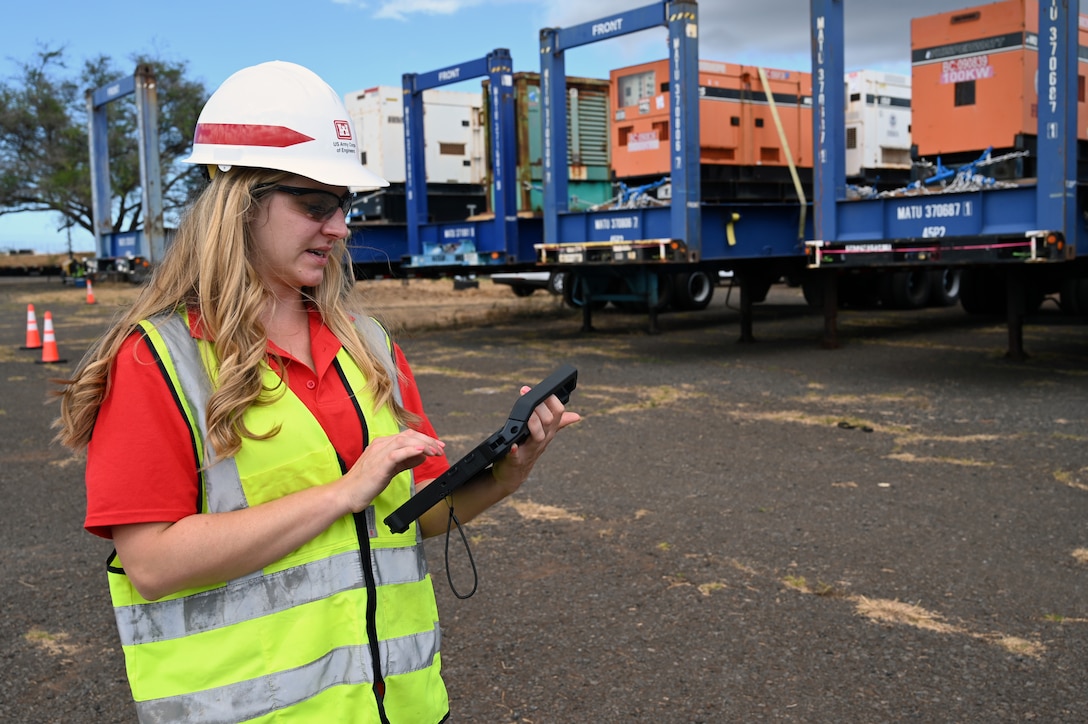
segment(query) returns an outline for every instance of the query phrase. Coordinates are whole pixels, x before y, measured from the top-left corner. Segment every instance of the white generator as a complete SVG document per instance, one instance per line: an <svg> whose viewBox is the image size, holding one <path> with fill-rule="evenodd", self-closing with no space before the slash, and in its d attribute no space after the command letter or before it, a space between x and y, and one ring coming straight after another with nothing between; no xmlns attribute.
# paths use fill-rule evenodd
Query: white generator
<svg viewBox="0 0 1088 724"><path fill-rule="evenodd" d="M479 184L484 182L486 175L486 159L485 130L482 126L482 93L475 93L430 89L423 92L425 157L428 183ZM405 183L405 158L403 116L403 90L392 86L378 86L344 95L344 99L360 143L363 165L392 184Z"/></svg>
<svg viewBox="0 0 1088 724"><path fill-rule="evenodd" d="M845 113L846 137L846 175L848 179L878 177L882 171L903 171L911 169L911 77L880 71L862 70L845 74L847 105Z"/></svg>

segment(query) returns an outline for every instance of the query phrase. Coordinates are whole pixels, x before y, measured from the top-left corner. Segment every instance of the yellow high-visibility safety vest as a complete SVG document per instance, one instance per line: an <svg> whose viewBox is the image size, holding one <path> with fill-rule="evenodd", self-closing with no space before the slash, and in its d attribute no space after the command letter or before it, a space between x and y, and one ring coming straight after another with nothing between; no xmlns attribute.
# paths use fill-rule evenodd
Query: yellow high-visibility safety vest
<svg viewBox="0 0 1088 724"><path fill-rule="evenodd" d="M398 475L366 511L341 518L314 539L261 571L216 585L182 591L154 602L141 598L115 556L108 566L108 580L131 687L141 722L379 722L393 724L443 721L449 714L448 697L440 675L440 632L436 602L417 524L398 536L380 521L413 493L413 478L410 471ZM201 462L201 512L224 512L259 504L341 477L345 468L317 420L269 367L263 375L265 388L276 388L268 405L251 406L244 415L247 428L260 433L280 425L280 433L265 441L245 438L236 456L207 465L214 457L207 441L205 409L218 368L213 344L192 338L185 313L166 315L140 323L190 430L197 460ZM396 433L399 427L387 408L375 410L362 374L343 349L333 362L360 415L367 440ZM396 375L387 334L371 319L357 323L365 338L382 340L384 362Z"/></svg>

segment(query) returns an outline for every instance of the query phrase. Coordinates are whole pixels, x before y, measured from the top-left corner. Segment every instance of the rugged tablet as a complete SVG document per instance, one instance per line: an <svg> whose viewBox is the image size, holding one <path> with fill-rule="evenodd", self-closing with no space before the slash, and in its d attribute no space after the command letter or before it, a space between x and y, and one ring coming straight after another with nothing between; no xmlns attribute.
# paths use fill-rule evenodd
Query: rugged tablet
<svg viewBox="0 0 1088 724"><path fill-rule="evenodd" d="M577 383L577 369L569 365L563 365L528 392L520 397L514 405L504 426L478 445L427 486L418 490L411 498L386 517L384 521L394 533L404 532L414 520L493 463L508 453L512 445L522 442L529 436L527 422L534 409L551 395L555 395L565 405Z"/></svg>

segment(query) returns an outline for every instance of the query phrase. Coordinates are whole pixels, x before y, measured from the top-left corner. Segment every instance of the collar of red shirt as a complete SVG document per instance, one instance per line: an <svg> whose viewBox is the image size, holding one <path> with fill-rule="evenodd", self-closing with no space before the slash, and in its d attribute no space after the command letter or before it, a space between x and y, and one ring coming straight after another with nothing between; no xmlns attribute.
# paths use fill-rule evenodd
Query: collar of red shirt
<svg viewBox="0 0 1088 724"><path fill-rule="evenodd" d="M314 363L316 375L320 378L329 367L342 346L341 342L324 322L317 309L309 308L309 328L311 344L311 353ZM204 326L198 308L189 308L188 314L191 337L205 341L210 339ZM276 369L275 358L277 355L289 363L298 361L272 342L268 341L268 351L269 363Z"/></svg>

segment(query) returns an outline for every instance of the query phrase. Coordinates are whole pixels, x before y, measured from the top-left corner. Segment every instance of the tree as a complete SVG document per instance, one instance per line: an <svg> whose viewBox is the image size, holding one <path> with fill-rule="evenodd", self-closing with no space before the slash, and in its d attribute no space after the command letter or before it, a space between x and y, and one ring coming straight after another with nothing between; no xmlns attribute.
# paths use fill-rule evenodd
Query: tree
<svg viewBox="0 0 1088 724"><path fill-rule="evenodd" d="M56 212L58 230L75 225L94 233L88 138L86 94L132 74L138 64L147 63L155 70L164 214L169 218L177 215L201 180L198 168L180 162L190 148L198 114L209 94L201 83L185 79L188 65L140 56L132 58L128 71L116 69L108 55L85 61L77 78L65 77L66 65L63 49L41 49L34 59L20 65L20 76L11 83L0 83L0 215L25 212ZM135 99L131 96L107 104L112 219L110 225L115 232L136 230L142 226L142 212Z"/></svg>

